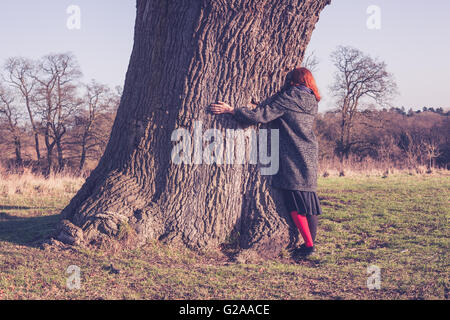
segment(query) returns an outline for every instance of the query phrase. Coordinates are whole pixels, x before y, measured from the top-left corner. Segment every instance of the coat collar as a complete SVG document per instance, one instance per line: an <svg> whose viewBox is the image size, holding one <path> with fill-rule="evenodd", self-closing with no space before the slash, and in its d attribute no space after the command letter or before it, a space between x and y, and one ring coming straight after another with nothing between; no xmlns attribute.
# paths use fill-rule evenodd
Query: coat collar
<svg viewBox="0 0 450 320"><path fill-rule="evenodd" d="M303 85L297 85L299 86L295 86L303 91L309 92L309 93L313 94L313 90Z"/></svg>

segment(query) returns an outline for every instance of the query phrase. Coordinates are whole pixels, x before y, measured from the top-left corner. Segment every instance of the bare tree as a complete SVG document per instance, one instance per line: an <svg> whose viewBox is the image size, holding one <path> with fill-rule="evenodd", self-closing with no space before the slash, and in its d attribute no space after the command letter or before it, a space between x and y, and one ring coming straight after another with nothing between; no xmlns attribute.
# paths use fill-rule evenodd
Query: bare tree
<svg viewBox="0 0 450 320"><path fill-rule="evenodd" d="M39 142L39 128L35 118L35 111L32 106L33 96L33 91L36 85L36 81L33 76L34 64L31 60L20 57L14 57L7 59L4 68L6 72L5 80L8 84L16 89L22 98L27 111L34 137L35 151L38 162L41 158Z"/></svg>
<svg viewBox="0 0 450 320"><path fill-rule="evenodd" d="M85 85L85 95L83 101L84 110L82 115L79 116L77 121L82 128L80 145L81 143L81 153L79 167L80 172L85 164L87 153L90 147L97 146L96 137L93 133L93 127L101 114L112 110L117 105L118 101L117 96L105 85L100 84L93 80L89 84Z"/></svg>
<svg viewBox="0 0 450 320"><path fill-rule="evenodd" d="M385 173L386 175L390 173L391 168L393 159L394 151L396 146L394 137L390 135L390 136L383 135L381 141L378 151L379 154L381 159L380 159L384 165L386 169Z"/></svg>
<svg viewBox="0 0 450 320"><path fill-rule="evenodd" d="M20 116L16 106L12 105L15 99L12 92L2 84L0 82L0 116L4 117L7 123L7 127L13 139L16 159L16 166L21 166L23 161L22 154L21 134L19 124L18 124Z"/></svg>
<svg viewBox="0 0 450 320"><path fill-rule="evenodd" d="M357 141L353 140L352 133L353 123L358 110L363 100L372 100L381 104L385 103L396 93L396 85L392 75L386 69L386 64L375 59L354 48L350 47L339 46L336 51L332 52L331 58L337 70L334 76L334 83L330 88L333 94L337 99L338 106L341 116L340 135L337 141L336 151L342 164L344 157L347 158L352 147Z"/></svg>
<svg viewBox="0 0 450 320"><path fill-rule="evenodd" d="M414 134L408 131L403 131L400 135L399 143L398 144L406 156L407 165L409 169L415 168L417 169L418 158L420 157L421 149L421 139L420 135Z"/></svg>
<svg viewBox="0 0 450 320"><path fill-rule="evenodd" d="M306 68L310 70L312 72L314 72L318 70L319 61L315 53L315 51L312 51L308 53L303 60L301 65Z"/></svg>
<svg viewBox="0 0 450 320"><path fill-rule="evenodd" d="M44 139L47 150L47 163L48 161L47 175L51 172L53 165L53 150L56 145L58 163L58 170L64 169L64 161L62 143L62 139L67 130L67 126L72 116L81 105L81 101L77 96L77 87L75 81L81 77L81 72L75 58L71 53L67 54L54 54L43 57L38 64L37 71L33 76L37 83L36 94L36 103L38 107L44 134Z"/></svg>
<svg viewBox="0 0 450 320"><path fill-rule="evenodd" d="M422 142L422 146L425 152L428 161L427 165L429 173L430 172L432 171L434 167L433 163L435 158L439 157L441 154L439 147L436 141L430 140L425 140Z"/></svg>

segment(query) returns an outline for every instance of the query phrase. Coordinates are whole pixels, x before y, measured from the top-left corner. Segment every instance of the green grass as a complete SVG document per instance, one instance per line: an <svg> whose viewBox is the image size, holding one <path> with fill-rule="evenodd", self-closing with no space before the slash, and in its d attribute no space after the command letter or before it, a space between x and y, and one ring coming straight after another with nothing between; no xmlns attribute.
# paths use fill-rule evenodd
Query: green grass
<svg viewBox="0 0 450 320"><path fill-rule="evenodd" d="M297 263L284 259L256 264L239 264L226 261L223 256L213 252L198 253L185 249L176 249L155 242L138 249L125 251L76 249L45 251L33 246L34 241L44 238L53 231L60 210L67 204L76 188L66 188L71 192L29 197L25 193L0 197L0 299L447 299L449 285L448 230L450 178L442 175L417 176L397 175L386 178L358 176L321 178L319 191L324 213L320 219L316 253L310 259ZM81 290L66 289L67 269L71 264L81 267ZM368 268L371 264L381 268L381 290L369 290L366 285ZM110 264L121 272L111 273Z"/></svg>

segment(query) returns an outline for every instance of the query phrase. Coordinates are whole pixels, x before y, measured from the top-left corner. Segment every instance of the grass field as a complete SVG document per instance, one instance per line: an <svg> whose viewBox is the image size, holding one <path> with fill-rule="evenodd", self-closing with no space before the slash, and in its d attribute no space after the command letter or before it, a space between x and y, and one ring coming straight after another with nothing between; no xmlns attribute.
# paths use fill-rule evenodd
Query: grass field
<svg viewBox="0 0 450 320"><path fill-rule="evenodd" d="M84 181L75 178L53 179L51 183L35 178L0 180L0 299L448 299L449 281L449 250L448 221L450 213L450 175L442 174L413 176L402 174L386 178L361 176L320 178L319 191L324 213L320 219L316 253L310 259L297 263L283 258L258 264L239 264L226 261L222 255L213 252L197 253L185 249L180 251L158 243L151 243L139 249L118 252L81 249L59 250L42 250L32 244L36 241L45 238L54 228L59 213ZM67 269L71 264L81 267L81 289L70 290L66 287ZM369 290L366 283L368 277L367 266L376 265L381 269L381 288Z"/></svg>

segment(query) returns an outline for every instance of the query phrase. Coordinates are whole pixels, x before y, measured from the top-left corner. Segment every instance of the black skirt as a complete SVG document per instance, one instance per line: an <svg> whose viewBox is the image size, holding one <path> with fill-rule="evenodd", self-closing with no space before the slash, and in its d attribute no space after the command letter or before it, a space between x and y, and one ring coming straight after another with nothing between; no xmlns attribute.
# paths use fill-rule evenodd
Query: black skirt
<svg viewBox="0 0 450 320"><path fill-rule="evenodd" d="M322 210L320 204L319 199L316 192L305 191L295 190L291 190L281 189L285 203L285 204L289 212L296 211L302 215L318 215L322 214Z"/></svg>

